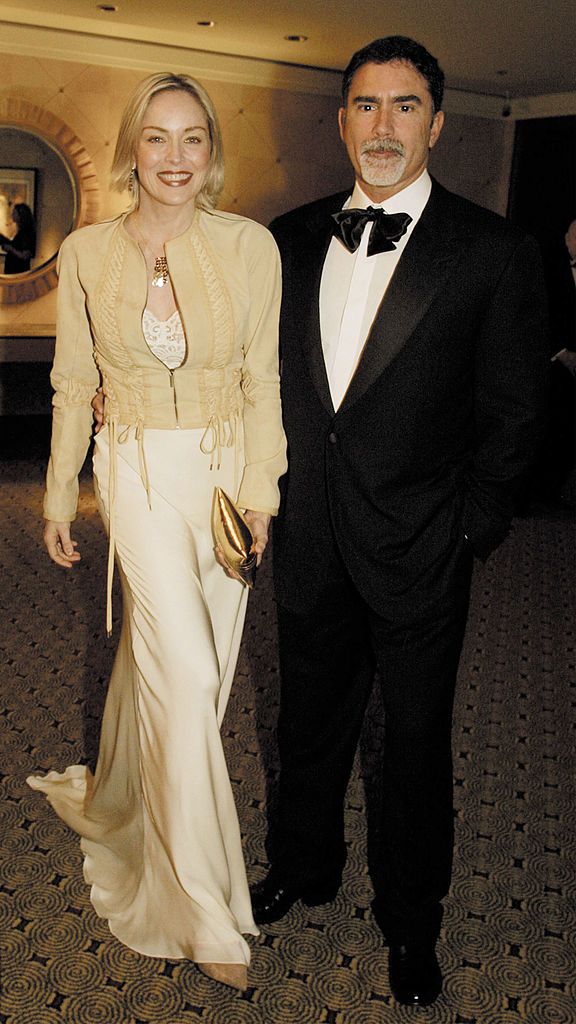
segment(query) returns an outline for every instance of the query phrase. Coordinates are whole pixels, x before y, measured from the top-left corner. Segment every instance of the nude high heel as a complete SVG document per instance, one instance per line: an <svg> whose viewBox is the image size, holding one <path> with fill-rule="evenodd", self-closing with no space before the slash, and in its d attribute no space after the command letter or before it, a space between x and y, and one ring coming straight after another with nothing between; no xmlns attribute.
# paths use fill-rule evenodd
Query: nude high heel
<svg viewBox="0 0 576 1024"><path fill-rule="evenodd" d="M229 986L239 991L244 992L248 988L247 977L247 969L246 965L238 963L207 963L197 963L199 970L207 976L216 981Z"/></svg>

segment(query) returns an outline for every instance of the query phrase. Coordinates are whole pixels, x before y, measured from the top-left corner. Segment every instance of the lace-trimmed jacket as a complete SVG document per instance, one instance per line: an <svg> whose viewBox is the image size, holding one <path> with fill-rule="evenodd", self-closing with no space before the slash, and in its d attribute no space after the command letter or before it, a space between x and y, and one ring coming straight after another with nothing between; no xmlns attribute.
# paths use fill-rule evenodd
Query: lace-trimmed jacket
<svg viewBox="0 0 576 1024"><path fill-rule="evenodd" d="M216 463L221 447L234 443L239 422L243 427L245 463L237 500L242 507L276 514L279 502L278 479L286 470L286 447L281 418L278 371L278 323L281 287L279 255L269 231L257 223L226 212L196 210L190 230L166 244L168 266L186 337L186 356L180 367L170 371L151 351L143 338L142 317L148 295L144 258L124 225L125 217L82 228L67 238L60 249L57 342L51 381L54 389L52 446L44 508L45 519L65 522L75 519L78 494L78 474L86 454L92 430L91 399L101 383L106 397L106 418L114 440L117 428L134 428L142 450L143 482L147 488L144 428L204 428L201 448Z"/></svg>

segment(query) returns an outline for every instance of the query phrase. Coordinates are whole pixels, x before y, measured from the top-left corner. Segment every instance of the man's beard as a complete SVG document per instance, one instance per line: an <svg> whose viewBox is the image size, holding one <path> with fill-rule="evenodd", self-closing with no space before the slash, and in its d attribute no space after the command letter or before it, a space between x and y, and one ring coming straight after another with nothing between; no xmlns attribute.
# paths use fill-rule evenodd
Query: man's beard
<svg viewBox="0 0 576 1024"><path fill-rule="evenodd" d="M368 184L374 186L388 187L396 185L402 178L406 165L406 158L403 144L392 140L374 140L363 145L360 156L360 164L363 180ZM396 155L382 159L376 155L384 152Z"/></svg>

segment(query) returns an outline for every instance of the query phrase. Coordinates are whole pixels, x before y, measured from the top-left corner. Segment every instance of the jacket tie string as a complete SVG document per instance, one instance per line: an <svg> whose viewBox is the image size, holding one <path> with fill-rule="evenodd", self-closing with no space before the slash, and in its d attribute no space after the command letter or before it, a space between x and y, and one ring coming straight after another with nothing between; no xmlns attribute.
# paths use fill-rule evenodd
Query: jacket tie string
<svg viewBox="0 0 576 1024"><path fill-rule="evenodd" d="M132 427L128 426L118 432L118 425L115 418L110 418L108 422L110 451L109 464L109 537L106 596L106 630L109 637L112 632L112 596L115 554L115 511L117 487L117 446L127 442ZM139 420L135 427L135 437L137 441L140 477L146 492L148 507L151 510L151 492L144 446L144 426Z"/></svg>
<svg viewBox="0 0 576 1024"><path fill-rule="evenodd" d="M117 437L117 425L115 419L108 420L110 454L109 455L109 536L106 597L106 631L109 638L112 633L112 592L115 551L115 508L117 473L116 457Z"/></svg>
<svg viewBox="0 0 576 1024"><path fill-rule="evenodd" d="M210 418L200 441L200 450L205 454L211 456L210 469L220 469L222 448L233 447L236 437L236 424L237 414L233 414L229 419L225 420L217 414L213 414Z"/></svg>

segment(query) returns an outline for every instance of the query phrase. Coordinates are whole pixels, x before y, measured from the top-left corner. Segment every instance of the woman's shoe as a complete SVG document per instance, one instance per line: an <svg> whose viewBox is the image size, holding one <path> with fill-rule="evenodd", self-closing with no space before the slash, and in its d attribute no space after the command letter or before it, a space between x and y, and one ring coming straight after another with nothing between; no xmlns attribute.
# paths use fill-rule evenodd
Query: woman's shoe
<svg viewBox="0 0 576 1024"><path fill-rule="evenodd" d="M247 980L247 969L246 965L238 963L209 963L198 963L197 965L200 971L212 979L242 992L246 991L248 985Z"/></svg>

